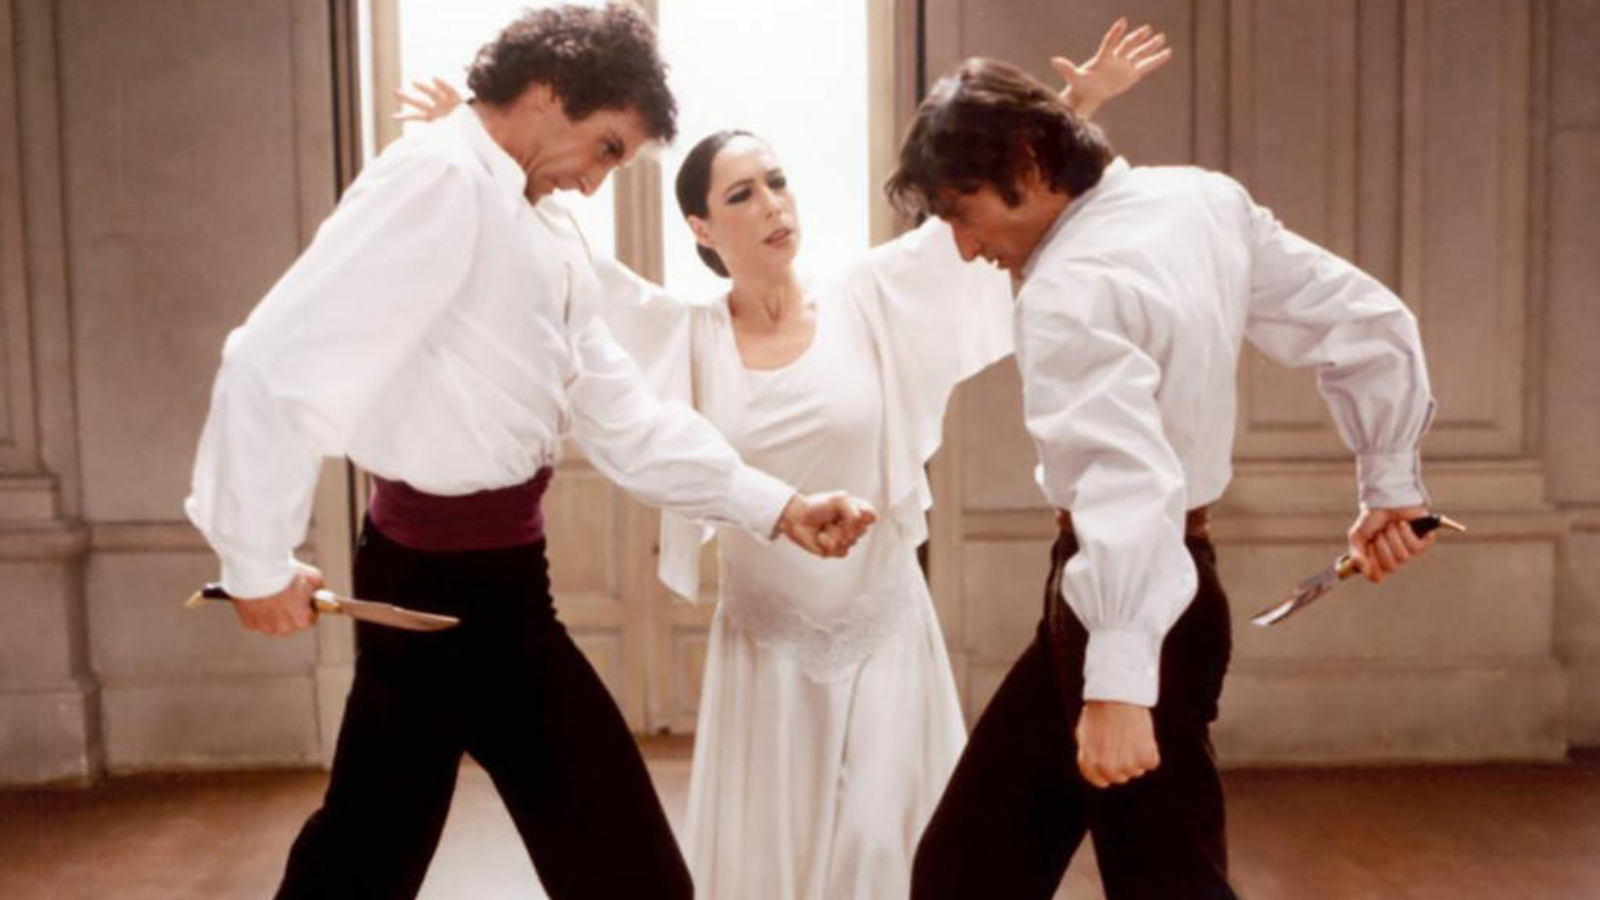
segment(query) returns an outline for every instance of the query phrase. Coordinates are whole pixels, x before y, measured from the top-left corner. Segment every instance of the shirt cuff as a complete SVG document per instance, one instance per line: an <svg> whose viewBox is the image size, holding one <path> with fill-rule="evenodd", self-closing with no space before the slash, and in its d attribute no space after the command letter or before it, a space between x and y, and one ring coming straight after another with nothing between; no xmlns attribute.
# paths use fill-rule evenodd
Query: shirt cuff
<svg viewBox="0 0 1600 900"><path fill-rule="evenodd" d="M1140 632L1104 630L1090 633L1087 646L1084 676L1084 700L1119 702L1153 709L1158 700L1160 641Z"/></svg>
<svg viewBox="0 0 1600 900"><path fill-rule="evenodd" d="M1420 454L1417 450L1395 453L1371 453L1358 455L1358 480L1360 487L1360 501L1365 508L1396 508L1431 505L1420 478Z"/></svg>
<svg viewBox="0 0 1600 900"><path fill-rule="evenodd" d="M784 510L797 492L788 484L762 471L742 465L734 474L730 484L729 510L732 521L752 534L765 540L771 540L775 537L779 520Z"/></svg>
<svg viewBox="0 0 1600 900"><path fill-rule="evenodd" d="M222 569L222 585L233 598L246 600L262 599L282 591L292 583L298 570L294 558L290 555L278 564L224 559Z"/></svg>

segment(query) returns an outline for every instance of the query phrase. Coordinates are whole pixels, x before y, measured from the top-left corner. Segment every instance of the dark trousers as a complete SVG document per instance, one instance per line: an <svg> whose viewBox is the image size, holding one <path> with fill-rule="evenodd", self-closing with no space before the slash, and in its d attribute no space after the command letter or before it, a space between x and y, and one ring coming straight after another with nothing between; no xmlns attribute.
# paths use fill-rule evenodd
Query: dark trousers
<svg viewBox="0 0 1600 900"><path fill-rule="evenodd" d="M545 888L552 898L690 898L691 880L632 736L604 686L554 615L543 543L506 549L452 553L421 553L395 544L367 525L356 556L357 596L462 617L462 625L448 631L424 634L358 624L359 656L324 805L307 821L290 854L279 898L411 898L417 893L444 827L462 754L469 753L486 769L510 813Z"/></svg>
<svg viewBox="0 0 1600 900"><path fill-rule="evenodd" d="M1069 531L1056 541L1044 600L1045 612L1036 639L1013 667L981 717L916 853L912 895L915 899L989 897L1006 900L1051 897L1086 832L1091 836L1108 900L1234 900L1228 884L1222 791L1209 738L1231 649L1228 604L1215 573L1215 551L1208 541L1190 538L1189 547L1200 575L1197 596L1166 637L1161 654L1159 703L1152 713L1161 760L1159 768L1127 784L1100 791L1079 775L1074 733L1082 704L1083 666L1088 634L1058 594L1062 568L1078 547Z"/></svg>

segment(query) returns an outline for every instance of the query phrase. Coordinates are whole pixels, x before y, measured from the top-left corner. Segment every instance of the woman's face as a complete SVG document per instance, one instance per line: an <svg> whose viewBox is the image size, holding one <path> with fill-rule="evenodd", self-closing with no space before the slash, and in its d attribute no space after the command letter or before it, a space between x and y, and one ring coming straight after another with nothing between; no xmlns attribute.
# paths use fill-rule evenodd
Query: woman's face
<svg viewBox="0 0 1600 900"><path fill-rule="evenodd" d="M733 278L777 273L791 265L798 251L800 232L794 200L788 190L786 178L770 147L760 140L746 136L737 136L724 145L712 162L706 217L687 217L699 243L717 252Z"/></svg>

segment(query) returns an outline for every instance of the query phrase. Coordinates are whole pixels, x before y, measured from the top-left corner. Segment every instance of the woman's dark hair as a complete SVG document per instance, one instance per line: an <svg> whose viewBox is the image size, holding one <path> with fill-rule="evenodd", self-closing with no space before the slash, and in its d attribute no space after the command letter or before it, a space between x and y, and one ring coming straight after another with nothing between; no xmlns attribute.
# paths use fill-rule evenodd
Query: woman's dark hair
<svg viewBox="0 0 1600 900"><path fill-rule="evenodd" d="M906 215L935 214L939 192L972 193L988 185L1010 205L1020 203L1019 179L1031 164L1053 190L1076 196L1096 186L1114 151L1098 128L1074 115L1054 92L1013 66L996 60L977 58L966 60L953 74L941 79L920 105L901 148L897 166L884 187L892 204Z"/></svg>
<svg viewBox="0 0 1600 900"><path fill-rule="evenodd" d="M669 142L676 136L676 103L666 84L666 67L657 53L654 30L641 10L629 2L612 2L601 8L572 5L526 11L479 51L469 69L467 84L477 100L493 106L507 106L534 83L549 85L562 101L565 114L575 123L600 110L637 110L651 137Z"/></svg>
<svg viewBox="0 0 1600 900"><path fill-rule="evenodd" d="M706 218L709 214L709 194L712 168L715 158L730 141L738 137L755 137L751 132L735 129L715 132L698 142L684 159L676 175L675 190L680 211L686 217ZM715 251L697 243L696 250L703 262L718 275L725 278L730 276L726 266Z"/></svg>

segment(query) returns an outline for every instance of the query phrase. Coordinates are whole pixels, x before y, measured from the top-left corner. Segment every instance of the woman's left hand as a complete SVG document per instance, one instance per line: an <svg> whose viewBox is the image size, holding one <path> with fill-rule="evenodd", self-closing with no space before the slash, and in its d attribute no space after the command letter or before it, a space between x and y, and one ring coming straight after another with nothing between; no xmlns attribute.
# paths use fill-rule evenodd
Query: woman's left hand
<svg viewBox="0 0 1600 900"><path fill-rule="evenodd" d="M1068 84L1060 96L1079 118L1088 119L1106 101L1129 90L1147 75L1164 65L1172 56L1172 49L1166 46L1166 35L1156 32L1148 25L1143 25L1129 32L1126 18L1119 18L1105 34L1095 55L1080 66L1063 57L1054 57L1051 64Z"/></svg>

